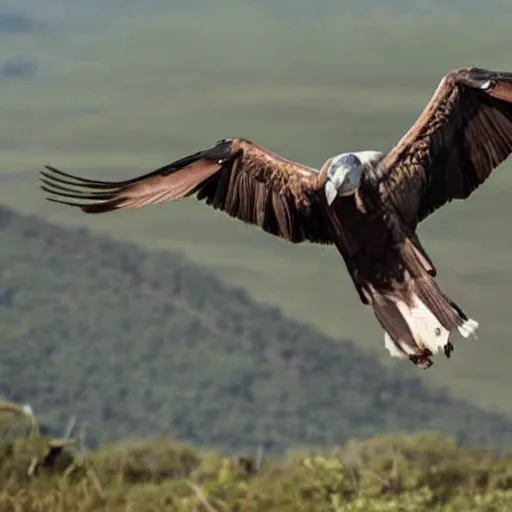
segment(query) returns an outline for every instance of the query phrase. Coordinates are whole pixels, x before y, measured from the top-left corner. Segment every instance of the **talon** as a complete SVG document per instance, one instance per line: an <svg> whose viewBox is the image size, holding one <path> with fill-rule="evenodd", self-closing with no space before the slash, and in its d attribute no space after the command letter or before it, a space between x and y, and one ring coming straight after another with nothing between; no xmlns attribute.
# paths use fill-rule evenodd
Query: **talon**
<svg viewBox="0 0 512 512"><path fill-rule="evenodd" d="M422 355L418 356L410 356L410 358L409 358L413 364L417 365L418 367L422 369L426 369L430 368L433 364L433 363L429 356L432 355L427 349Z"/></svg>
<svg viewBox="0 0 512 512"><path fill-rule="evenodd" d="M422 369L426 369L430 368L433 364L432 360L428 357L423 357L417 364L417 366Z"/></svg>
<svg viewBox="0 0 512 512"><path fill-rule="evenodd" d="M454 347L451 342L448 342L444 347L444 353L446 357L446 358L450 358L452 353L454 349Z"/></svg>

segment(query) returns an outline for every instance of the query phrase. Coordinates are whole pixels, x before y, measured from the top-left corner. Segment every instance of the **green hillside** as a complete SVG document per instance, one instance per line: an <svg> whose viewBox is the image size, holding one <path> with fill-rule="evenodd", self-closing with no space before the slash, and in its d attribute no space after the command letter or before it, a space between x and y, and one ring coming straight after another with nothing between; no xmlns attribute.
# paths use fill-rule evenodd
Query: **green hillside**
<svg viewBox="0 0 512 512"><path fill-rule="evenodd" d="M176 253L144 251L131 244L116 242L108 238L90 235L87 231L55 226L4 208L0 210L0 332L0 395L12 400L31 404L47 425L63 424L71 413L87 425L88 438L92 445L118 439L171 433L180 439L234 450L253 449L259 445L276 452L301 444L326 446L383 432L433 429L473 444L497 445L512 444L512 421L451 398L447 390L428 390L410 366L398 364L393 372L347 340L334 340L306 325L284 317L278 309L259 304L241 290L224 286L213 274Z"/></svg>
<svg viewBox="0 0 512 512"><path fill-rule="evenodd" d="M37 182L37 170L47 162L68 170L108 178L121 178L153 168L228 135L248 136L284 155L318 167L333 152L362 149L385 149L396 142L418 115L447 69L468 65L511 69L509 16L502 9L473 16L468 10L454 10L455 16L440 16L435 8L420 17L369 11L362 15L347 15L341 3L334 14L316 21L277 17L267 10L231 2L217 2L211 12L178 13L168 7L158 13L127 10L118 16L104 15L108 23L86 30L67 23L74 3L59 17L61 2L44 3L56 27L9 36L0 47L0 61L25 57L35 58L35 74L23 79L0 79L0 125L1 173L0 202L26 213L38 213L56 222L79 225L151 248L181 250L191 259L210 268L228 284L240 286L259 300L278 306L286 313L335 338L346 337L377 355L387 365L390 361L382 342L383 333L370 311L362 307L340 259L332 248L294 247L191 202L93 218L45 203ZM510 166L508 162L468 202L448 205L420 228L423 242L439 269L439 283L481 326L478 342L461 340L451 360L438 359L431 371L415 373L430 386L447 385L455 395L512 414L512 403L509 399L511 347L510 305L512 240L508 220L512 215ZM404 365L395 370L405 376ZM85 8L76 11L76 22Z"/></svg>

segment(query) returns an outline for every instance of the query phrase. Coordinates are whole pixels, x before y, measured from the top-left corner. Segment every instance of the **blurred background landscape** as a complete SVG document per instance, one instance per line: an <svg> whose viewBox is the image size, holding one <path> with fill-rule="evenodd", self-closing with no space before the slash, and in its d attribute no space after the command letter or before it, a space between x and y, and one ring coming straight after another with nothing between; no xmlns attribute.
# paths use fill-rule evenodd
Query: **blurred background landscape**
<svg viewBox="0 0 512 512"><path fill-rule="evenodd" d="M205 447L233 451L263 449L274 454L302 445L326 447L389 432L433 430L468 444L503 447L512 444L510 312L511 267L512 163L504 163L468 201L448 205L420 226L421 240L438 268L438 282L480 325L478 341L457 339L451 360L439 357L427 372L391 360L384 347L382 331L370 309L362 306L336 250L310 245L292 246L192 200L97 217L45 202L36 174L46 162L79 175L118 180L147 171L227 137L243 135L289 158L317 168L331 154L366 149L385 150L394 145L414 121L448 69L466 66L511 70L510 1L436 1L239 1L89 0L4 0L0 7L0 329L0 396L33 405L48 423L60 426L72 413L86 423L91 448L119 440L169 434Z"/></svg>

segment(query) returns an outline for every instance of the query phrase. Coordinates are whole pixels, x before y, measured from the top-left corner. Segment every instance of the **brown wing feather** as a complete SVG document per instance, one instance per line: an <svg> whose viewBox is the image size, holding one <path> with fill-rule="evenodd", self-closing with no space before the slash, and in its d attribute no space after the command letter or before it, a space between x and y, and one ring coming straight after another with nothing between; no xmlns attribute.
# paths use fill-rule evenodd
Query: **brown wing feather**
<svg viewBox="0 0 512 512"><path fill-rule="evenodd" d="M412 227L449 201L466 198L489 177L493 170L503 162L512 152L512 73L505 73L476 68L453 70L445 76L428 104L417 120L396 146L383 158L377 171L382 196L395 204L405 221Z"/></svg>
<svg viewBox="0 0 512 512"><path fill-rule="evenodd" d="M262 147L244 139L222 140L213 147L185 157L147 174L129 180L117 182L98 181L71 175L50 166L41 172L42 188L51 194L49 200L80 208L87 213L102 213L121 209L141 207L175 200L194 195L207 204L245 222L257 225L267 232L295 243L307 240L318 243L331 244L332 240L331 228L327 218L323 214L323 203L320 199L321 176L319 172L288 160Z"/></svg>

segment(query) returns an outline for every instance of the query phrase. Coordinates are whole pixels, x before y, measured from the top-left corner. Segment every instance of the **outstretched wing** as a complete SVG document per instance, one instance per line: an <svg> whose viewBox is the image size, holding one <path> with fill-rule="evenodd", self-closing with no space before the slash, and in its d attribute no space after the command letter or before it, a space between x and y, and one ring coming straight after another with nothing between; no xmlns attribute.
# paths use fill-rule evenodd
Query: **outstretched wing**
<svg viewBox="0 0 512 512"><path fill-rule="evenodd" d="M122 209L133 208L171 201L193 196L209 205L245 222L257 225L265 231L294 243L306 240L323 244L332 244L331 227L324 213L321 198L321 174L317 171L285 159L263 147L244 139L235 138L219 141L215 146L184 157L150 173L128 180L116 182L93 180L71 175L50 166L41 171L42 188L51 195L48 200L80 208L87 213L102 213Z"/></svg>
<svg viewBox="0 0 512 512"><path fill-rule="evenodd" d="M512 73L499 72L478 68L465 68L449 72L441 81L436 91L420 116L399 142L381 161L376 171L380 185L380 191L383 199L394 204L405 221L414 229L418 223L446 203L456 199L465 199L488 178L492 171L512 153Z"/></svg>

